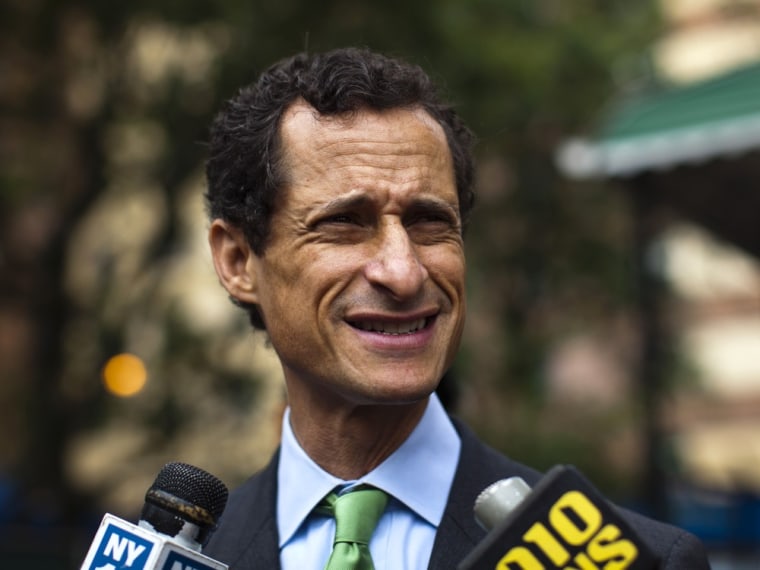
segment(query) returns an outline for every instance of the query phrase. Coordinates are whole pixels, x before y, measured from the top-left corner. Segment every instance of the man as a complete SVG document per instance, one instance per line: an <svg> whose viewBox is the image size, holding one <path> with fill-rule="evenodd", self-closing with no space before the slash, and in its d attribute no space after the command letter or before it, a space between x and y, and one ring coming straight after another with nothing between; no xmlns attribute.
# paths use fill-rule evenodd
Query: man
<svg viewBox="0 0 760 570"><path fill-rule="evenodd" d="M367 552L377 569L453 568L486 535L473 518L475 496L493 481L517 475L533 485L541 475L481 445L469 430L448 418L434 391L457 351L465 316L465 265L462 230L473 201L471 135L451 108L440 102L428 78L419 68L363 50L345 49L319 55L300 55L276 64L229 102L213 124L208 168L209 239L216 271L232 300L247 310L254 327L265 329L282 364L288 395L281 446L269 466L232 494L223 521L204 552L238 569L322 569L332 555L336 522L323 501L331 505L360 488L385 491ZM695 570L708 567L700 544L691 534L627 513L628 519L663 559L663 568Z"/></svg>

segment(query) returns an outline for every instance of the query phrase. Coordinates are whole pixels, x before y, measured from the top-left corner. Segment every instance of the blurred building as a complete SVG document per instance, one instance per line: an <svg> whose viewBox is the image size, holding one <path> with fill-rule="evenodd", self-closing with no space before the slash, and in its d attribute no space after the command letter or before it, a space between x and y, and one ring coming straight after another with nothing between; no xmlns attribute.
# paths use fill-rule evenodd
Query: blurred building
<svg viewBox="0 0 760 570"><path fill-rule="evenodd" d="M637 250L642 298L642 380L644 389L658 397L646 401L657 404L651 419L656 448L650 457L663 458L663 450L673 450L679 467L671 465L659 472L661 483L675 475L681 484L669 497L675 508L670 515L715 546L756 551L760 546L760 333L760 0L661 0L667 32L652 49L653 88L623 95L620 103L601 118L600 128L588 137L567 142L558 153L558 165L569 177L606 179L623 188L631 198L637 229ZM678 353L678 370L665 372L666 354L672 348ZM679 382L666 393L659 384L666 379Z"/></svg>
<svg viewBox="0 0 760 570"><path fill-rule="evenodd" d="M689 83L720 74L733 67L756 61L760 56L760 3L756 0L660 0L661 9L667 25L667 33L656 45L654 53L655 65L661 75L671 81L681 83Z"/></svg>

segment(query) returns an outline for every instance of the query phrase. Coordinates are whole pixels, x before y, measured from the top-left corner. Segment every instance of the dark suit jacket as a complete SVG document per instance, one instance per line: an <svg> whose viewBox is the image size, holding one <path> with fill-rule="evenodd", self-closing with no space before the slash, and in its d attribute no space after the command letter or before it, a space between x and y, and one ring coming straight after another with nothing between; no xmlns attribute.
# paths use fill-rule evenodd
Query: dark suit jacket
<svg viewBox="0 0 760 570"><path fill-rule="evenodd" d="M476 497L485 487L498 480L519 475L532 487L542 474L509 459L480 442L470 430L457 422L456 426L462 440L462 448L459 463L445 512L437 533L429 565L430 570L453 569L484 538L485 534L473 517L473 507ZM276 509L278 452L267 467L232 493L219 527L204 550L206 554L229 565L232 570L280 570L276 519ZM661 559L661 570L708 570L709 566L703 546L694 536L674 527L654 521L622 509L623 514L640 538L649 544L654 553Z"/></svg>

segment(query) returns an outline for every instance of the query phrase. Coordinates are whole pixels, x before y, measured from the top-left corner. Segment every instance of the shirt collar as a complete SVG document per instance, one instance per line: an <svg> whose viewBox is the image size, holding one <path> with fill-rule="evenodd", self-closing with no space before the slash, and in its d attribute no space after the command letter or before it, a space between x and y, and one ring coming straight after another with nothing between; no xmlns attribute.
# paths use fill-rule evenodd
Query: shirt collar
<svg viewBox="0 0 760 570"><path fill-rule="evenodd" d="M369 484L383 490L434 526L438 526L441 521L458 462L461 443L457 434L437 396L433 394L419 423L404 443L380 465L356 482ZM326 472L309 457L297 442L290 426L290 410L287 409L283 418L282 439L278 472L277 522L281 546L289 540L319 501L336 487L349 483Z"/></svg>

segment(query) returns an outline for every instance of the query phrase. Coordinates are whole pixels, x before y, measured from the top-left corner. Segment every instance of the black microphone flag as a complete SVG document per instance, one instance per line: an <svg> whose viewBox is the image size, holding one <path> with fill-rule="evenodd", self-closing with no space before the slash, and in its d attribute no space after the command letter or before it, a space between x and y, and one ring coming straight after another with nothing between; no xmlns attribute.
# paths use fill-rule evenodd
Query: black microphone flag
<svg viewBox="0 0 760 570"><path fill-rule="evenodd" d="M651 570L656 567L656 558L617 510L572 466L556 466L534 487L512 512L494 526L483 541L460 563L457 570Z"/></svg>

